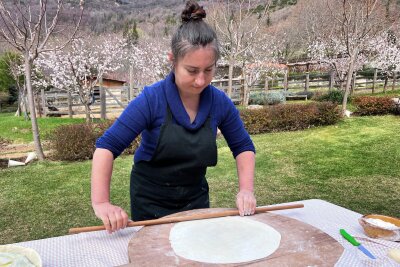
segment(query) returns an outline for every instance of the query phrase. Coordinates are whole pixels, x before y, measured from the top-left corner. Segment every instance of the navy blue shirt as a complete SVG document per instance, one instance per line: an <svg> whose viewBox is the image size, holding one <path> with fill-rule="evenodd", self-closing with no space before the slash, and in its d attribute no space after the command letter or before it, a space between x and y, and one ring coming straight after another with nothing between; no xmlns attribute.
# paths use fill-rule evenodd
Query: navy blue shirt
<svg viewBox="0 0 400 267"><path fill-rule="evenodd" d="M248 133L244 128L237 109L229 98L221 91L209 84L201 93L199 107L195 120L191 123L190 118L185 109L179 95L178 89L175 83L175 77L173 71L165 79L144 88L141 94L132 101L130 103L113 125L96 141L96 147L106 149L112 152L115 158L123 152L140 133L142 134L142 141L134 156L134 162L145 161L150 161L156 148L161 126L164 122L166 115L168 103L172 113L174 123L182 126L188 130L196 130L203 126L209 116L211 119L211 126L216 136L218 126L232 151L234 157L245 151L256 151Z"/></svg>

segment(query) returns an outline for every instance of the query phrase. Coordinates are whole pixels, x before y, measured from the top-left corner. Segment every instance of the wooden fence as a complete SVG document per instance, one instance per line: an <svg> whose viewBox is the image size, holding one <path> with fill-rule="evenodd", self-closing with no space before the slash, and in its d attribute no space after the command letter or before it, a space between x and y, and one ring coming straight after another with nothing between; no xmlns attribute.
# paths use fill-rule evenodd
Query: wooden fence
<svg viewBox="0 0 400 267"><path fill-rule="evenodd" d="M112 87L114 88L99 87L95 88L90 104L91 114L95 114L100 115L100 118L106 118L106 114L115 112L120 113L132 99L136 97L140 90L137 88L130 89L127 85L122 87ZM61 90L53 90L47 91L41 90L41 111L44 116L55 116L68 115L72 117L75 115L85 114L85 109L78 93L72 93Z"/></svg>
<svg viewBox="0 0 400 267"><path fill-rule="evenodd" d="M282 77L270 78L259 82L250 87L250 91L258 91L285 90L292 92L323 91L331 90L341 86L335 80L333 74L328 73L318 74L306 73L289 75L291 74ZM99 114L101 118L106 118L106 114L114 112L119 113L126 107L128 103L140 93L142 87L138 87L131 89L127 86L122 87L106 88L107 87L96 88L90 107L93 114ZM78 114L85 114L84 106L82 105L78 94L72 94L65 91L41 91L41 107L43 115L53 116L58 115L68 115L71 117ZM374 93L383 91L386 77L376 71L372 77L355 74L352 83L352 93L362 92L360 91ZM236 103L240 103L243 98L243 79L235 78L233 82L231 99ZM212 84L227 94L228 88L228 79L212 80ZM398 78L398 74L386 81L388 89L394 89Z"/></svg>
<svg viewBox="0 0 400 267"><path fill-rule="evenodd" d="M287 73L282 77L268 78L263 81L259 81L250 87L250 91L258 91L263 90L267 91L272 90L285 90L291 92L324 91L336 88L345 87L345 82L341 83L336 80L334 73L329 73L315 74L311 73L293 74L288 75ZM351 89L354 92L369 92L374 93L383 91L385 83L387 84L387 89L395 89L399 74L388 78L383 74L376 71L375 72L372 77L365 76L355 73L352 80ZM243 86L243 79L233 79L232 100L240 100L241 98ZM214 80L212 84L227 93L228 87L228 79L224 79L222 80Z"/></svg>

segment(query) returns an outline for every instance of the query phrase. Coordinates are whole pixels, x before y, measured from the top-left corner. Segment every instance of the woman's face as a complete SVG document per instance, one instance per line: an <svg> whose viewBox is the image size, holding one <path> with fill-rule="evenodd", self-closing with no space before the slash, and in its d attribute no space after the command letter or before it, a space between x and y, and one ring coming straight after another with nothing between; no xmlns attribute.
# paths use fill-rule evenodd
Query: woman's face
<svg viewBox="0 0 400 267"><path fill-rule="evenodd" d="M193 95L198 95L204 90L206 86L210 84L216 69L216 64L215 53L214 49L210 46L204 46L188 52L185 56L174 61L175 69L175 82L178 88L180 95L188 96Z"/></svg>

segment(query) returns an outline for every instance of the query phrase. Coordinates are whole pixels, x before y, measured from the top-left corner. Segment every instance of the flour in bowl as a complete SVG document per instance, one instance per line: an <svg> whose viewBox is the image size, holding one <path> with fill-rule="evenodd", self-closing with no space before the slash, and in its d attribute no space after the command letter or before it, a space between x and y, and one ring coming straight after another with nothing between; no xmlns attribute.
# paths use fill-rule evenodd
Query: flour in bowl
<svg viewBox="0 0 400 267"><path fill-rule="evenodd" d="M371 224L375 226L376 226L389 230L395 230L400 229L400 227L396 226L396 225L389 222L384 221L380 219L368 218L367 217L366 221Z"/></svg>

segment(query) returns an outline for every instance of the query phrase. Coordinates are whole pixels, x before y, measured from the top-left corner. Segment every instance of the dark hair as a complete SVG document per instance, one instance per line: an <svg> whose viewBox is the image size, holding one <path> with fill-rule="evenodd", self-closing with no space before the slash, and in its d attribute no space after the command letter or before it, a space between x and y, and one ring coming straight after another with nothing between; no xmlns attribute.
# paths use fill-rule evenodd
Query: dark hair
<svg viewBox="0 0 400 267"><path fill-rule="evenodd" d="M214 48L215 52L216 60L218 60L220 53L218 40L215 31L202 19L206 17L206 13L203 7L199 6L197 2L192 0L188 0L186 4L185 8L182 13L181 17L182 23L174 34L172 38L171 47L173 55L176 60L180 58L185 56L187 52L194 48L203 47L210 45Z"/></svg>

